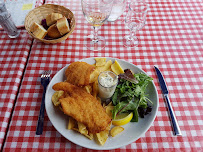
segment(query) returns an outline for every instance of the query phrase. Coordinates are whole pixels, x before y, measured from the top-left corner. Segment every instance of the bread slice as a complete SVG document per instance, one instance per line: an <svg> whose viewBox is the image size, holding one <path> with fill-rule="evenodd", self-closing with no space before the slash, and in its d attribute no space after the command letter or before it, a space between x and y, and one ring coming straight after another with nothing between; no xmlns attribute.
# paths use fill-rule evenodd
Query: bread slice
<svg viewBox="0 0 203 152"><path fill-rule="evenodd" d="M59 13L52 13L48 15L47 14L46 20L47 26L50 26L56 23L57 20L63 17L63 15Z"/></svg>
<svg viewBox="0 0 203 152"><path fill-rule="evenodd" d="M63 35L69 32L70 30L68 21L66 17L65 17L58 19L56 25L58 29L58 31L59 31L61 35Z"/></svg>
<svg viewBox="0 0 203 152"><path fill-rule="evenodd" d="M35 22L34 22L30 28L30 32L33 32L38 28L39 24Z"/></svg>
<svg viewBox="0 0 203 152"><path fill-rule="evenodd" d="M45 30L44 27L35 22L34 22L32 26L30 28L30 32L32 32L34 36L35 35L37 38L42 39L46 36L47 32L46 28Z"/></svg>
<svg viewBox="0 0 203 152"><path fill-rule="evenodd" d="M47 35L52 38L58 38L62 36L58 30L56 24L54 24L50 26L47 31Z"/></svg>

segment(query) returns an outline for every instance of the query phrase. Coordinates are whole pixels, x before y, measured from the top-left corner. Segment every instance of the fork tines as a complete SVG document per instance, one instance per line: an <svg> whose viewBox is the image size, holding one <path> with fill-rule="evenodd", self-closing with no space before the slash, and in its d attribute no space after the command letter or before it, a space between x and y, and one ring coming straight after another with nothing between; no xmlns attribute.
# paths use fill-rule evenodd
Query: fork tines
<svg viewBox="0 0 203 152"><path fill-rule="evenodd" d="M51 71L52 70L46 70L48 71L43 71L42 76L41 74L41 78L44 77L50 77Z"/></svg>

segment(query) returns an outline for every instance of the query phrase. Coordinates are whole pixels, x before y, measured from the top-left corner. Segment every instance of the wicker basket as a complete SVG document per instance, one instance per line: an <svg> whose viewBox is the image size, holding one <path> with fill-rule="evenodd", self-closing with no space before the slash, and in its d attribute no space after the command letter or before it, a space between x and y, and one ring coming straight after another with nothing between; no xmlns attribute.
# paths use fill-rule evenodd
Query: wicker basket
<svg viewBox="0 0 203 152"><path fill-rule="evenodd" d="M75 26L75 19L74 15L70 10L65 7L59 5L51 4L45 4L43 5L38 7L30 11L27 15L25 19L25 28L30 35L34 38L45 43L56 43L61 42L67 39L74 30ZM42 39L40 39L36 37L30 32L30 28L34 22L41 24L42 19L45 19L48 14L50 14L51 13L59 13L63 15L64 16L69 19L70 23L70 32L69 32L63 36L59 38L50 40Z"/></svg>

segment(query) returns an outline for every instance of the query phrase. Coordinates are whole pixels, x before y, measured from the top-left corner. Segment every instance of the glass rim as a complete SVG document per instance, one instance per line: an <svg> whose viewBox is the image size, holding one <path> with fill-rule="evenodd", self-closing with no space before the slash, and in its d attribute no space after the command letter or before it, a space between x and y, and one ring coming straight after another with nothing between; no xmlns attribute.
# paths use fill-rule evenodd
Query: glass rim
<svg viewBox="0 0 203 152"><path fill-rule="evenodd" d="M81 0L81 2L85 3L87 5L91 5L93 3L88 3L87 0ZM113 3L114 0L111 0L109 3L105 3L105 5L109 5L109 4ZM94 1L93 5L94 4L99 4L99 0L95 1ZM98 3L96 3L96 2L97 2Z"/></svg>
<svg viewBox="0 0 203 152"><path fill-rule="evenodd" d="M129 9L136 13L144 13L148 11L149 7L149 5L145 2L140 1L136 2L130 2L129 7ZM132 8L131 9L131 5L134 3L142 3L144 5L142 6L146 6L145 7L143 11L137 11Z"/></svg>

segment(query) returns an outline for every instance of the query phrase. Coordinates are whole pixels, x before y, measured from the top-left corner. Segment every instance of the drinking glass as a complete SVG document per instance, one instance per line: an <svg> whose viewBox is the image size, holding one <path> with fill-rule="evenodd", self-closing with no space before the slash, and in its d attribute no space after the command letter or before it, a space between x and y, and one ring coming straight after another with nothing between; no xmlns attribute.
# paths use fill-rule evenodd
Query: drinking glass
<svg viewBox="0 0 203 152"><path fill-rule="evenodd" d="M139 40L138 39L135 35L136 31L142 29L144 27L146 19L147 12L149 7L145 2L137 0L133 0L129 5L128 12L126 16L125 21L126 26L130 29L130 34L129 36L125 36L123 40L124 42L124 46L129 47L135 47L139 44Z"/></svg>
<svg viewBox="0 0 203 152"><path fill-rule="evenodd" d="M114 0L112 8L111 13L108 19L109 22L113 22L117 20L123 13L125 11L126 5L126 1L128 0Z"/></svg>
<svg viewBox="0 0 203 152"><path fill-rule="evenodd" d="M93 35L86 36L84 42L87 48L93 51L97 51L103 49L105 46L105 40L103 37L99 36L98 35L98 29L101 25L105 24L104 23L108 18L111 12L112 7L113 3L113 0L81 0L83 15L84 13L85 18L93 27L94 28Z"/></svg>

